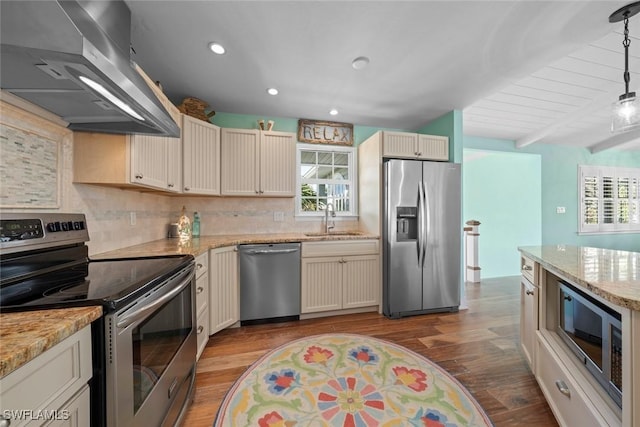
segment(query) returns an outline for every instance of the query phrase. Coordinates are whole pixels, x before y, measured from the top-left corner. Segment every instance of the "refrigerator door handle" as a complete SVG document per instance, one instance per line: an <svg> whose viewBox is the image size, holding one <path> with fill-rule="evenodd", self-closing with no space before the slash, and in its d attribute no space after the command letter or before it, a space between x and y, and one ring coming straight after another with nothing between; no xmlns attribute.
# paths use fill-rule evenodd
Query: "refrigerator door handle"
<svg viewBox="0 0 640 427"><path fill-rule="evenodd" d="M425 251L424 244L425 244L423 236L424 236L425 218L425 197L422 182L419 182L418 187L418 225L417 236L418 264L420 268L424 268L424 257Z"/></svg>
<svg viewBox="0 0 640 427"><path fill-rule="evenodd" d="M422 228L423 232L422 241L422 251L423 249L421 269L423 268L426 261L426 255L428 243L428 239L430 230L429 228L430 220L430 211L429 200L426 194L426 187L423 181L422 183L421 181L423 202L422 203L422 222L423 220Z"/></svg>

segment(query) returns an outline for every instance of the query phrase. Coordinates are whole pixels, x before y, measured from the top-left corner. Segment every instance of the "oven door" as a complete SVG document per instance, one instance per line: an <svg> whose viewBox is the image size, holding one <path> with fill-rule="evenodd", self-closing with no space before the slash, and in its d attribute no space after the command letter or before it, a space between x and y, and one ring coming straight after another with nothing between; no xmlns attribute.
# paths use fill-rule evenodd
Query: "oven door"
<svg viewBox="0 0 640 427"><path fill-rule="evenodd" d="M196 344L195 323L195 279L193 265L185 269L148 292L129 306L106 316L106 392L107 426L123 426L146 425L150 426L173 425L187 407L195 377Z"/></svg>

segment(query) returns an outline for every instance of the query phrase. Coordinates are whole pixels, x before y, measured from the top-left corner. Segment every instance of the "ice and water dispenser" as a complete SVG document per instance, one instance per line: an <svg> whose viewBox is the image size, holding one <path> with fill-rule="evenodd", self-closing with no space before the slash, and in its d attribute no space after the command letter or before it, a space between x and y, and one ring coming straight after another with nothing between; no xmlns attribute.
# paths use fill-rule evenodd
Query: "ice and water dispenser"
<svg viewBox="0 0 640 427"><path fill-rule="evenodd" d="M417 218L417 207L405 207L401 206L396 208L396 228L397 240L398 242L407 241L415 241L417 238L417 231L418 227Z"/></svg>

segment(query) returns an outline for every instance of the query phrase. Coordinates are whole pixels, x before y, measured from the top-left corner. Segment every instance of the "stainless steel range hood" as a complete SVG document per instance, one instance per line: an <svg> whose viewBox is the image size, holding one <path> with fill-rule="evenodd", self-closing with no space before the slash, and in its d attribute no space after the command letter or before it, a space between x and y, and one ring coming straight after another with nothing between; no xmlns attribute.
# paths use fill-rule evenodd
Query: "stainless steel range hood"
<svg viewBox="0 0 640 427"><path fill-rule="evenodd" d="M113 133L142 133L177 137L181 134L179 128L143 79L133 67L130 57L131 12L123 1L104 1L88 0L66 1L25 1L1 0L0 5L0 88L56 114L69 124L69 129Z"/></svg>

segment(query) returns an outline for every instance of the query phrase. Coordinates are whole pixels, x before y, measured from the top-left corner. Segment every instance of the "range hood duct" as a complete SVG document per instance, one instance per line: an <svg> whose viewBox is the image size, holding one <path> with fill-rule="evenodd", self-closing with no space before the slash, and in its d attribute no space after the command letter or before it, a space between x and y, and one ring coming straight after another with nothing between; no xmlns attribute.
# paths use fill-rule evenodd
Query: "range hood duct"
<svg viewBox="0 0 640 427"><path fill-rule="evenodd" d="M71 1L27 1L1 0L0 5L0 88L55 114L68 123L68 128L75 130L114 133L139 133L177 137L181 134L179 128L142 77L135 69L130 57L131 12L123 0L113 1L83 0Z"/></svg>

